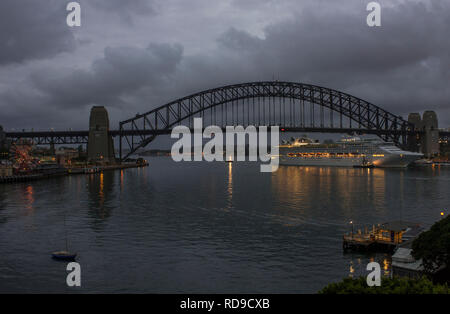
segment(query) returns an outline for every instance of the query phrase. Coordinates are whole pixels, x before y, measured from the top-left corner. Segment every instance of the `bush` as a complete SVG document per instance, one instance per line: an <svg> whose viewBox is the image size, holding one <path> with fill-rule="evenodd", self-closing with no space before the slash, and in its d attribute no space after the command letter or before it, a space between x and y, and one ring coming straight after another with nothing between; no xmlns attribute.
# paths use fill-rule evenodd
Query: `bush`
<svg viewBox="0 0 450 314"><path fill-rule="evenodd" d="M420 234L417 239L414 240L412 246L412 254L415 259L421 259L426 272L432 273L441 267L445 267L450 264L450 216L447 217L437 222L427 231Z"/></svg>

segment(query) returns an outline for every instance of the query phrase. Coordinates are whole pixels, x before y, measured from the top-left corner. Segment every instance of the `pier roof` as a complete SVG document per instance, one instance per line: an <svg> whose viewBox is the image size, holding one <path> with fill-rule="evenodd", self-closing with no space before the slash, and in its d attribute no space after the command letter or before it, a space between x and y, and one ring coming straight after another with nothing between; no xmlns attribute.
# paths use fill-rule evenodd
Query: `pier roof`
<svg viewBox="0 0 450 314"><path fill-rule="evenodd" d="M398 232L403 231L409 228L416 228L420 226L420 224L412 222L400 221L392 221L394 222L389 222L385 223L380 226L381 227L384 229L393 231Z"/></svg>

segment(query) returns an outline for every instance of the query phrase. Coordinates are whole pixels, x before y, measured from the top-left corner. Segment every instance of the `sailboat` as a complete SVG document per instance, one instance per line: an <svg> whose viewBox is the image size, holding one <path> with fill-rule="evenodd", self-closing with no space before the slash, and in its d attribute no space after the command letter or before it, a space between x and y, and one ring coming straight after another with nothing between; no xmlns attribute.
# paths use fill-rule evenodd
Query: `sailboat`
<svg viewBox="0 0 450 314"><path fill-rule="evenodd" d="M76 259L77 253L73 252L70 252L68 248L67 230L66 227L66 217L64 214L64 219L65 239L65 250L57 251L53 252L52 254L52 258L57 260L61 260L72 261Z"/></svg>

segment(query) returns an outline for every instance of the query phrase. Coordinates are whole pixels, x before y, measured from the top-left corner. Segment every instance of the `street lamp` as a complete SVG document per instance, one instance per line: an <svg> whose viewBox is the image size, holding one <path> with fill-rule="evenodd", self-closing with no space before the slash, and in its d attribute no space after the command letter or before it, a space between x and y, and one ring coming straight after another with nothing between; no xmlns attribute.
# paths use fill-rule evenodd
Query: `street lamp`
<svg viewBox="0 0 450 314"><path fill-rule="evenodd" d="M353 238L353 221L350 221L350 222L352 229L351 236L352 234L352 240Z"/></svg>

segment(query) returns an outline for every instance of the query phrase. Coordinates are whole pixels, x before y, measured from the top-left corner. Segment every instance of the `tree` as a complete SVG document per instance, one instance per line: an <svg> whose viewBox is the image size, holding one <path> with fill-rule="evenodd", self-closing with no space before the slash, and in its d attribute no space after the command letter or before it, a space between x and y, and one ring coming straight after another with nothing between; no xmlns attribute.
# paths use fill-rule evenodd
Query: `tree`
<svg viewBox="0 0 450 314"><path fill-rule="evenodd" d="M346 278L342 282L335 283L331 283L320 291L319 294L450 294L450 288L446 285L433 284L430 280L425 277L421 277L420 279L413 279L397 277L391 278L382 278L381 286L368 287L365 277L360 277L356 279Z"/></svg>
<svg viewBox="0 0 450 314"><path fill-rule="evenodd" d="M413 241L412 248L412 256L416 259L422 259L422 263L426 272L432 273L441 268L450 265L450 216L447 217L437 222L427 231L422 233Z"/></svg>

